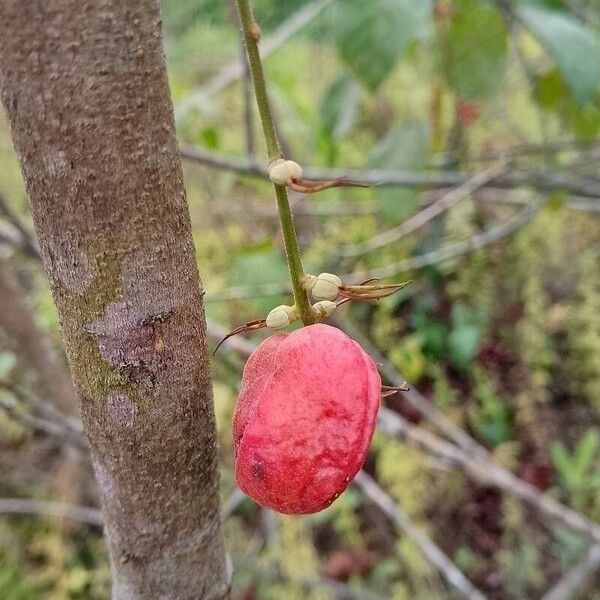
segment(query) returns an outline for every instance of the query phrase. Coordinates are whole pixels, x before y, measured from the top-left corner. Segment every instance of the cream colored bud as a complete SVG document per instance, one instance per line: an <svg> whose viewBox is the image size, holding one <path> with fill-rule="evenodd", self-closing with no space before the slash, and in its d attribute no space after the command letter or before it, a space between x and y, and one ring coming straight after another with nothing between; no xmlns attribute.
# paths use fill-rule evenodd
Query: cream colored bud
<svg viewBox="0 0 600 600"><path fill-rule="evenodd" d="M280 305L270 311L266 318L266 327L273 329L280 329L286 327L298 318L297 312L295 306Z"/></svg>
<svg viewBox="0 0 600 600"><path fill-rule="evenodd" d="M302 178L302 169L299 164L293 161L278 159L269 165L269 178L275 183L279 185L287 185L290 180Z"/></svg>
<svg viewBox="0 0 600 600"><path fill-rule="evenodd" d="M296 180L301 179L303 175L303 169L298 163L294 161L289 160L285 162L289 171L289 179Z"/></svg>
<svg viewBox="0 0 600 600"><path fill-rule="evenodd" d="M314 298L318 300L335 300L339 294L339 289L342 285L342 281L337 275L329 273L321 273L316 279L311 289L311 292Z"/></svg>
<svg viewBox="0 0 600 600"><path fill-rule="evenodd" d="M316 276L310 274L306 274L302 282L304 289L310 292L313 288L317 280Z"/></svg>
<svg viewBox="0 0 600 600"><path fill-rule="evenodd" d="M337 306L334 302L325 300L316 303L311 307L314 317L318 320L320 320L331 315Z"/></svg>

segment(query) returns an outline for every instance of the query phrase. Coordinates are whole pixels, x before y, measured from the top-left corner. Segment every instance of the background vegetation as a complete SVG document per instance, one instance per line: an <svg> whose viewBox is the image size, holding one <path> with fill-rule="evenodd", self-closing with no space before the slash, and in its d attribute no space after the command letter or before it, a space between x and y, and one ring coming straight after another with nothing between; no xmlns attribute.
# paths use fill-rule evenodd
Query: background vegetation
<svg viewBox="0 0 600 600"><path fill-rule="evenodd" d="M263 48L280 39L264 62L285 155L307 166L329 169L394 172L401 180L407 173L453 181L462 174L487 173L478 189L459 195L445 211L421 224L413 218L455 186L425 185L340 189L292 199L307 272L378 274L415 282L390 300L341 308L338 322L379 349L386 373L399 373L446 417L489 451L490 460L593 521L600 521L600 25L599 0L496 1L324 0L255 0L256 16L263 29ZM264 165L264 150L256 116L244 101L244 80L226 76L240 59L239 37L231 6L220 0L163 0L167 58L180 138L183 145L202 149L201 161L186 161L186 183L209 321L214 336L290 300L272 190L248 165ZM294 598L460 598L411 537L358 487L349 489L329 510L307 517L276 516L234 493L230 421L243 363L243 342L226 344L214 360L214 387L222 457L222 489L228 515L225 525L228 547L237 570L233 596L244 600ZM365 469L408 519L440 547L479 590L489 598L540 598L590 556L589 539L502 489L477 480L405 440L377 432ZM99 527L43 517L0 517L0 599L108 599L109 573ZM0 496L73 501L57 484L61 441L31 427L31 380L0 331ZM38 326L59 349L58 326L44 275L15 223L29 231L27 202L6 124L0 123L0 192L6 200L0 219L0 260L7 261L24 290ZM433 432L430 420L399 394L385 400L388 408L407 422ZM559 598L600 599L597 557L579 590ZM94 484L86 473L78 504L95 506ZM207 166L207 158L233 158L235 170ZM379 244L377 235L396 230Z"/></svg>

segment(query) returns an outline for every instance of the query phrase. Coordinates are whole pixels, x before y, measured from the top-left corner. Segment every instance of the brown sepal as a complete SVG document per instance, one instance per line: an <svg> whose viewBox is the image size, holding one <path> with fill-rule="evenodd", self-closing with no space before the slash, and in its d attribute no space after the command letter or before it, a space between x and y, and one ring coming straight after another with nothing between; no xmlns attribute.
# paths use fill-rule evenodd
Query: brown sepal
<svg viewBox="0 0 600 600"><path fill-rule="evenodd" d="M239 326L231 331L224 337L220 340L212 354L215 355L218 350L223 343L228 339L238 334L258 330L266 327L266 319L260 319L251 321Z"/></svg>
<svg viewBox="0 0 600 600"><path fill-rule="evenodd" d="M288 186L295 191L306 194L315 193L324 190L337 187L369 187L371 185L349 180L343 177L332 180L318 180L296 179L290 179L288 182Z"/></svg>

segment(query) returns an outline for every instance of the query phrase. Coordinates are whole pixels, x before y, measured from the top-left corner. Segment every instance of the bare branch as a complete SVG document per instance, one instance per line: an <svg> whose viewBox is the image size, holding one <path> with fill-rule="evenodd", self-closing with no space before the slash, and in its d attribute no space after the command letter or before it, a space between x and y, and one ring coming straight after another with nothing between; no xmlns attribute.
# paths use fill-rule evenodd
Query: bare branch
<svg viewBox="0 0 600 600"><path fill-rule="evenodd" d="M470 600L484 600L485 596L471 584L471 583L451 560L422 530L413 523L406 513L400 509L391 497L387 495L367 473L361 470L354 480L354 484L401 530L417 545L423 554L443 575L449 583L462 593L464 597Z"/></svg>
<svg viewBox="0 0 600 600"><path fill-rule="evenodd" d="M7 222L0 221L0 243L5 244L12 247L22 253L31 256L31 254L23 237L17 228ZM37 256L33 257L37 259Z"/></svg>
<svg viewBox="0 0 600 600"><path fill-rule="evenodd" d="M531 156L574 152L581 153L597 148L600 144L600 139L595 138L591 139L568 139L551 141L544 143L522 143L514 144L496 149L485 150L478 156L469 157L470 162L485 161L503 158L508 155L513 159L524 156ZM441 164L455 163L455 158L451 152L447 152L437 156L444 159Z"/></svg>
<svg viewBox="0 0 600 600"><path fill-rule="evenodd" d="M80 420L76 417L64 413L57 408L51 403L41 399L10 382L5 380L0 380L0 390L3 389L22 402L29 406L47 420L52 421L71 430L75 436L82 434L83 429Z"/></svg>
<svg viewBox="0 0 600 600"><path fill-rule="evenodd" d="M419 427L413 426L400 416L383 407L378 414L378 426L380 431L400 437L415 444L423 450L447 461L463 468L470 477L481 484L495 486L530 504L541 514L550 519L561 523L596 542L600 542L600 526L582 515L563 505L547 494L540 492L537 488L522 480L491 460L471 456L463 450L452 444Z"/></svg>
<svg viewBox="0 0 600 600"><path fill-rule="evenodd" d="M359 273L342 276L343 280L358 281L368 278L382 278L393 277L399 274L429 266L476 250L496 242L510 235L515 231L529 222L535 215L543 203L539 199L528 203L524 209L508 220L481 233L477 234L466 240L449 244L438 249L424 254L402 260L382 267Z"/></svg>
<svg viewBox="0 0 600 600"><path fill-rule="evenodd" d="M66 443L75 447L80 450L87 450L88 448L85 438L81 434L74 431L69 426L64 426L42 417L29 415L18 408L17 404L5 399L0 396L0 409L4 410L10 417L29 428L46 434L56 438L62 443Z"/></svg>
<svg viewBox="0 0 600 600"><path fill-rule="evenodd" d="M229 496L222 504L221 513L222 519L227 519L238 508L241 503L247 496L236 486Z"/></svg>
<svg viewBox="0 0 600 600"><path fill-rule="evenodd" d="M589 548L584 558L550 589L542 598L542 600L570 600L576 597L577 593L584 585L600 568L600 545L594 545Z"/></svg>
<svg viewBox="0 0 600 600"><path fill-rule="evenodd" d="M319 169L312 167L305 167L303 175L304 179L314 181L345 179L359 184L380 187L431 188L448 188L460 186L473 177L474 173L463 173L456 171L409 171L346 169ZM489 182L486 187L509 189L525 187L542 191L562 191L577 195L594 198L600 198L600 182L588 177L578 176L560 172L513 170ZM182 146L180 150L182 159L237 173L268 179L268 171L266 167L247 160L227 157L194 147Z"/></svg>
<svg viewBox="0 0 600 600"><path fill-rule="evenodd" d="M466 240L449 244L433 251L368 271L346 274L341 276L346 283L354 283L371 278L380 279L387 278L436 264L455 257L463 255L496 242L508 236L531 220L542 205L541 201L528 201L523 210L508 220ZM214 295L207 295L206 302L219 301L280 295L290 293L290 287L286 284L272 283L256 286L235 286L220 291Z"/></svg>
<svg viewBox="0 0 600 600"><path fill-rule="evenodd" d="M293 202L291 205L291 210L294 217L299 218L306 217L310 218L321 217L351 217L376 214L379 208L370 202L355 201L345 201L338 203L315 203ZM232 221L265 220L278 220L278 214L271 209L253 210L249 208L244 208L244 210L227 210L226 216L228 220ZM600 210L600 203L598 203L598 210Z"/></svg>
<svg viewBox="0 0 600 600"><path fill-rule="evenodd" d="M339 254L344 257L359 256L396 241L422 227L433 219L449 209L459 201L498 177L506 168L506 162L501 162L477 174L461 185L444 194L439 199L397 226L372 238L366 242L342 248Z"/></svg>
<svg viewBox="0 0 600 600"><path fill-rule="evenodd" d="M0 230L0 238L5 237L5 241L11 242L11 237L14 241L13 244L26 254L35 258L39 258L39 248L37 242L26 226L22 222L18 215L13 211L5 197L0 192L0 214L4 215L8 222L16 231L11 234L10 228L4 231L4 236L2 230Z"/></svg>
<svg viewBox="0 0 600 600"><path fill-rule="evenodd" d="M241 34L241 25L237 11L235 0L229 0L231 21L240 32L239 40L240 60L242 72L242 92L244 108L244 131L246 156L251 161L254 155L254 138L253 115L252 83L243 38Z"/></svg>
<svg viewBox="0 0 600 600"><path fill-rule="evenodd" d="M36 515L60 518L66 518L100 527L104 526L101 511L94 508L79 506L56 502L36 500L23 498L0 498L0 514L5 514Z"/></svg>
<svg viewBox="0 0 600 600"><path fill-rule="evenodd" d="M580 5L575 0L564 0L564 2L574 16L583 23L596 28L600 28L600 19L597 12Z"/></svg>

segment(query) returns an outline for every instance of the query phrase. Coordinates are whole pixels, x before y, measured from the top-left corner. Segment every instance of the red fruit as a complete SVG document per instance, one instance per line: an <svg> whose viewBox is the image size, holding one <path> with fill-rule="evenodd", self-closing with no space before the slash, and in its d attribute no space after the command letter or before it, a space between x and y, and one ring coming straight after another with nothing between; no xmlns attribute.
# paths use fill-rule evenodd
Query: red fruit
<svg viewBox="0 0 600 600"><path fill-rule="evenodd" d="M278 333L264 340L251 355L244 368L242 383L233 418L233 433L236 462L236 477L239 487L259 504L287 514L312 513L327 507L349 484L364 462L374 429L381 388L381 381L375 364L359 345L337 328L317 323L290 333Z"/></svg>

